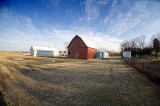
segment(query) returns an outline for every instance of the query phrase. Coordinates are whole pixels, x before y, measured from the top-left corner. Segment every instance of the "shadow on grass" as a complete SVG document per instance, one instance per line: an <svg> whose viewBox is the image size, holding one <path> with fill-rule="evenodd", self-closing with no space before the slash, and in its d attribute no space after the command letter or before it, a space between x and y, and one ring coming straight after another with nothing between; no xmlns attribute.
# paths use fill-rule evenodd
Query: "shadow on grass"
<svg viewBox="0 0 160 106"><path fill-rule="evenodd" d="M130 105L146 105L148 104L155 105L159 104L155 101L158 101L160 97L157 95L157 97L151 92L149 91L153 91L151 85L147 82L145 81L149 81L142 78L143 82L141 81L141 76L138 76L136 72L134 71L123 71L126 69L120 64L124 64L122 62L116 61L110 61L111 63L103 61L99 61L99 63L104 64L110 64L109 68L104 68L99 64L97 70L95 70L94 64L89 69L85 69L89 67L84 67L82 66L81 69L76 69L80 67L65 67L65 66L60 68L56 67L52 68L36 68L36 69L28 67L27 69L22 68L18 68L17 70L26 76L31 78L32 79L37 81L43 85L42 82L46 84L48 83L51 84L51 88L45 88L40 86L38 87L30 87L30 85L23 82L24 81L19 81L17 85L36 98L43 103L47 103L49 105L69 105L67 106L75 105L106 106L106 105L113 106L117 105L121 106ZM91 64L95 62L90 60L88 64ZM154 91L156 95L157 93L158 95L159 90L158 91ZM56 85L60 87L54 88L53 86ZM145 87L148 88L150 87L150 89L145 89ZM113 68L117 66L117 69ZM60 89L62 85L63 89ZM83 65L84 64L80 64L78 65Z"/></svg>
<svg viewBox="0 0 160 106"><path fill-rule="evenodd" d="M0 90L0 106L7 106L7 105L3 97L4 97L4 96Z"/></svg>
<svg viewBox="0 0 160 106"><path fill-rule="evenodd" d="M32 95L37 98L37 99L43 103L48 103L48 105L81 105L79 106L88 105L94 106L101 105L99 106L114 105L131 105L129 104L136 105L146 105L149 103L156 106L156 102L152 100L155 99L159 98L152 94L151 93L151 96L149 91L144 91L143 86L145 85L141 85L140 81L131 76L134 76L135 72L126 73L124 72L113 72L116 70L111 70L112 68L109 69L110 73L109 74L105 74L99 70L101 72L93 72L94 68L93 68L88 71L83 71L83 68L79 70L75 68L71 70L66 68L62 69L55 68L33 69L27 69L19 68L18 70L23 74L30 78L39 82L39 83L43 82L50 83L52 86L57 85L63 86L64 88L63 90L56 88L58 89L50 89L46 88L46 89L39 87L38 89L37 87L33 88L29 86L29 85L22 82L16 85L19 86L31 95ZM113 62L112 64L117 64ZM146 85L146 87L151 85Z"/></svg>
<svg viewBox="0 0 160 106"><path fill-rule="evenodd" d="M83 63L79 63L80 66L86 64L84 65L88 64L86 65L91 68L87 69L82 70L84 69L82 68L81 70L81 67L77 69L75 68L77 67L73 67L73 69L65 66L48 68L40 68L36 67L36 68L28 66L27 68L22 68L18 67L16 68L19 72L28 77L32 79L37 81L41 81L49 83L60 84L66 85L70 83L74 84L75 82L77 85L77 81L79 83L88 81L89 82L103 83L101 82L106 81L102 78L106 79L107 82L104 83L112 83L108 81L108 78L110 78L110 76L109 74L113 74L111 68L109 70L104 67L94 68L95 64L91 64L96 62L93 61L87 61ZM118 66L125 64L121 62L117 62L107 63L97 62L99 64L105 64L106 66L110 64L116 64L117 68ZM108 75L104 74L105 71L109 71L110 72ZM123 73L119 73L120 76Z"/></svg>

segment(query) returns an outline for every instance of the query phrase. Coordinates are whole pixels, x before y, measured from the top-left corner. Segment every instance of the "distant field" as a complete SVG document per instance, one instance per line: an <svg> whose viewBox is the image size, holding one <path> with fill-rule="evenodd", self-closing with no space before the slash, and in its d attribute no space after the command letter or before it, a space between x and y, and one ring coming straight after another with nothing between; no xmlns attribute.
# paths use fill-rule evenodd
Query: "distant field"
<svg viewBox="0 0 160 106"><path fill-rule="evenodd" d="M3 101L3 104L11 105L30 106L34 105L39 106L76 106L74 105L83 106L87 105L94 106L155 106L160 106L160 88L149 81L148 78L134 70L134 69L125 64L124 62L117 58L101 60L97 59L91 60L82 60L76 59L58 58L36 57L27 56L25 53L15 52L0 52L0 101ZM12 58L20 58L24 60L18 61ZM51 61L55 60L55 62Z"/></svg>

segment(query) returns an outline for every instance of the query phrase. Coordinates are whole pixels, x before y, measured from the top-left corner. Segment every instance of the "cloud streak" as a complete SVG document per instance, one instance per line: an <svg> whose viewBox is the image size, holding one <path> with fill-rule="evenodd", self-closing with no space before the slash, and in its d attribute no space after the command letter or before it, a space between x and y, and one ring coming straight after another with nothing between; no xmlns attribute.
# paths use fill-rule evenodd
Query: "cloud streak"
<svg viewBox="0 0 160 106"><path fill-rule="evenodd" d="M118 39L118 38L107 35L99 32L95 32L91 29L75 28L67 29L57 28L54 26L44 27L40 29L35 26L31 18L26 16L15 15L7 14L6 12L2 12L0 13L4 13L0 15L5 15L5 19L6 17L7 21L2 21L0 22L2 26L0 28L0 49L1 51L6 50L18 50L25 51L30 49L30 46L34 45L47 46L55 47L61 50L65 50L66 45L64 45L65 41L69 43L74 36L78 34L79 35L84 37L88 39L95 44L97 48L104 48L110 50L118 50L119 48L119 43L122 41ZM9 24L8 25L7 29L2 27L5 23L6 24ZM14 19L16 20L14 21L11 20ZM13 22L11 23L10 23L11 21Z"/></svg>
<svg viewBox="0 0 160 106"><path fill-rule="evenodd" d="M141 1L133 2L134 3L127 2L125 1L123 5L119 5L115 6L115 5L117 2L118 1L114 1L112 4L112 8L108 15L105 17L104 22L106 26L107 32L112 35L121 36L125 34L133 28L139 25L144 19L148 18L149 14L150 14L148 10L147 12L146 4L147 6L147 1L145 2L143 1L139 2ZM123 8L127 8L127 10L126 10Z"/></svg>
<svg viewBox="0 0 160 106"><path fill-rule="evenodd" d="M85 2L81 3L80 2L82 11L84 10L84 16L80 17L79 21L80 20L81 21L85 21L89 23L92 23L93 22L99 17L100 13L100 7L103 6L107 6L105 5L109 4L110 0L98 0L100 1L94 0L85 0ZM83 6L84 4L84 8Z"/></svg>
<svg viewBox="0 0 160 106"><path fill-rule="evenodd" d="M95 44L96 48L104 48L110 50L119 50L119 45L122 40L132 38L138 36L142 34L147 36L147 40L153 34L160 32L160 14L157 13L157 10L160 10L160 2L154 1L153 3L149 0L144 0L138 1L140 0L132 1L120 0L122 1L116 0L90 0L80 1L79 5L73 6L74 8L68 8L67 6L63 5L66 10L61 9L61 5L65 2L58 0L55 3L54 0L47 4L50 6L45 6L46 10L53 15L50 16L43 12L43 16L38 9L33 9L33 16L29 15L21 14L14 10L9 8L0 8L0 50L29 50L30 46L34 45L47 46L57 47L61 50L65 48L64 42L70 42L73 37L77 34L84 37L88 39ZM63 13L58 13L55 9L55 8Z"/></svg>

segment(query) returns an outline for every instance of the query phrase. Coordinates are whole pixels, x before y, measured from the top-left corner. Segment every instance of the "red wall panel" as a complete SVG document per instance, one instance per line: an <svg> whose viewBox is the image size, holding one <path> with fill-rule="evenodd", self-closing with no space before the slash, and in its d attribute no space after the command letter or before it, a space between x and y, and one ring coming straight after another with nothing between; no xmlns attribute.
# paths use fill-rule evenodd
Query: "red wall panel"
<svg viewBox="0 0 160 106"><path fill-rule="evenodd" d="M68 57L72 58L87 59L94 59L96 55L96 49L92 48L88 48L81 38L79 36L75 36L70 43L68 47Z"/></svg>

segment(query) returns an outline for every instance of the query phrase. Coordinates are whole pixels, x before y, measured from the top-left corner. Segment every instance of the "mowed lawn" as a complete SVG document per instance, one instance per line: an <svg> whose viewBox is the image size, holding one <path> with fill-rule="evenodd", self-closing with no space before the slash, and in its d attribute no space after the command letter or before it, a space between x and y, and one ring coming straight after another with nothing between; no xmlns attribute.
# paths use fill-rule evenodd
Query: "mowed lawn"
<svg viewBox="0 0 160 106"><path fill-rule="evenodd" d="M160 106L160 87L155 85L146 77L124 63L124 62L117 58L101 60L100 59L88 60L65 59L61 58L46 58L26 56L24 53L14 52L0 52L0 90L2 93L1 97L5 102L8 105L33 106L31 105L42 106L96 106ZM23 58L25 60L21 61L12 60L13 57ZM54 64L47 60L55 60Z"/></svg>

